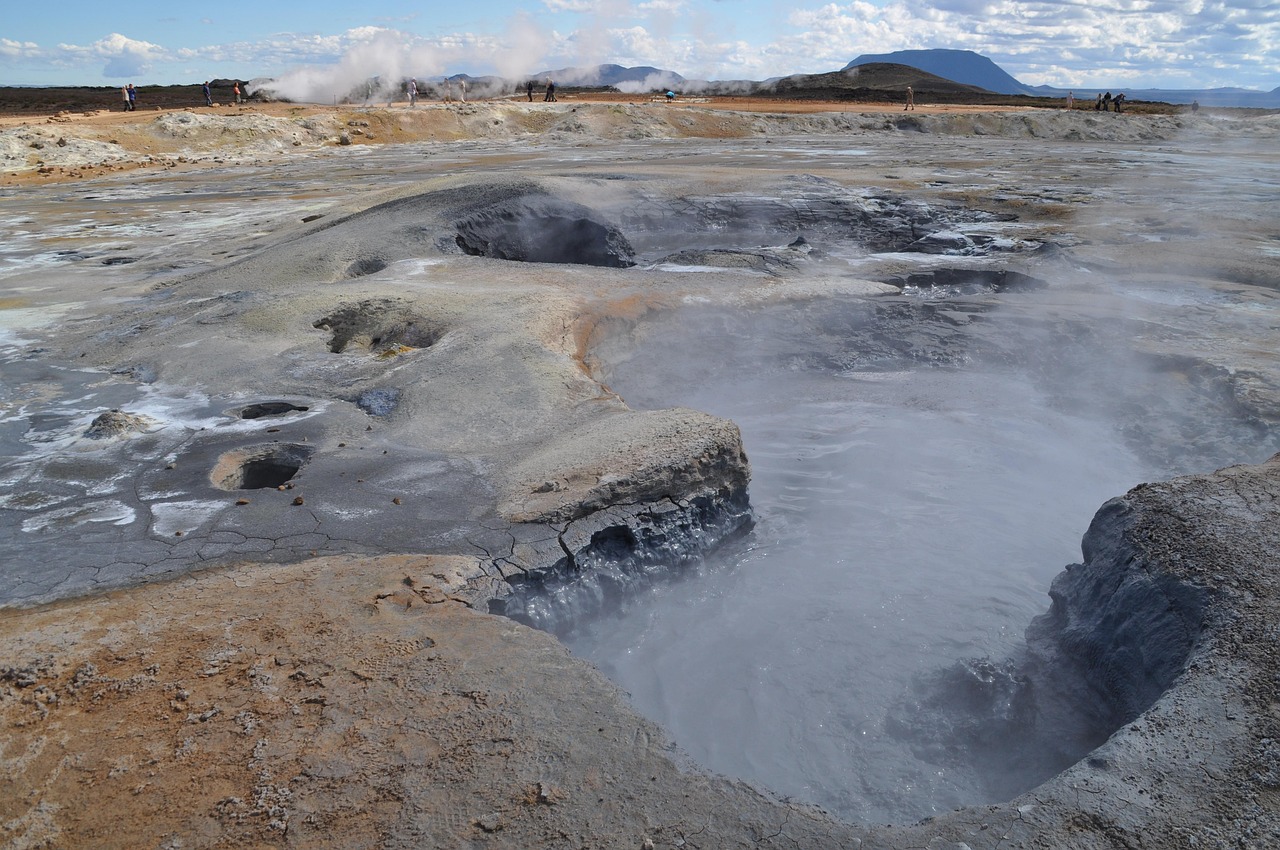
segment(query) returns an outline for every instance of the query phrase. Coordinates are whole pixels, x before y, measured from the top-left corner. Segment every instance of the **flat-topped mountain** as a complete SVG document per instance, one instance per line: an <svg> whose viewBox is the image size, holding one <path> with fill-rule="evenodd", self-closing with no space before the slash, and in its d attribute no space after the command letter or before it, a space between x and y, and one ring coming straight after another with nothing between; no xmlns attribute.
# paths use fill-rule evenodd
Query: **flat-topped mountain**
<svg viewBox="0 0 1280 850"><path fill-rule="evenodd" d="M873 64L888 63L910 66L947 80L974 86L987 91L1003 94L1036 94L1034 89L1018 81L988 58L970 50L940 49L904 50L886 54L864 54L851 61L843 70L847 71L859 67Z"/></svg>

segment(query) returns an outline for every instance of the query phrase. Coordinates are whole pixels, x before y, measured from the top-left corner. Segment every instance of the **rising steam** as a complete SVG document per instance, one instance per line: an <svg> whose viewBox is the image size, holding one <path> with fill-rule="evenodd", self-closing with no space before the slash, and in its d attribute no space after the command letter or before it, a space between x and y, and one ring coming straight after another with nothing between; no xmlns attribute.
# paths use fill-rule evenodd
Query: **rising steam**
<svg viewBox="0 0 1280 850"><path fill-rule="evenodd" d="M389 100L400 95L407 80L415 77L421 85L457 74L462 67L494 66L502 76L514 82L523 79L544 56L552 43L552 38L525 14L515 16L501 40L484 37L457 37L444 41L431 41L400 31L370 27L349 31L346 35L351 44L334 65L295 68L272 80L257 83L250 92L260 90L277 97L297 102L326 103ZM476 95L496 93L476 91ZM424 96L431 91L424 86Z"/></svg>

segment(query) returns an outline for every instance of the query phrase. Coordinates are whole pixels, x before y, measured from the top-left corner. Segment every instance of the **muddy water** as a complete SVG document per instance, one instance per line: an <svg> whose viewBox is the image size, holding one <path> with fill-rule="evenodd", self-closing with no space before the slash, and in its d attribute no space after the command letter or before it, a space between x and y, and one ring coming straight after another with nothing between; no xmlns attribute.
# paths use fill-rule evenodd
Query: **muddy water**
<svg viewBox="0 0 1280 850"><path fill-rule="evenodd" d="M626 687L641 710L666 725L695 759L728 774L760 781L779 792L811 800L858 820L897 821L972 800L948 780L946 768L918 761L885 736L884 719L913 677L947 660L1008 653L1032 615L1045 606L1044 591L1057 568L1078 557L1078 535L1093 507L1136 480L1136 460L1096 423L1056 417L1020 377L902 371L844 375L791 374L780 364L743 380L730 374L732 357L705 384L685 381L682 365L736 349L737 341L676 324L645 347L643 368L616 370L612 384L636 404L690 403L731 418L741 426L753 467L752 502L759 522L747 546L693 580L659 589L620 619L598 624L571 644ZM690 352L690 338L709 345Z"/></svg>

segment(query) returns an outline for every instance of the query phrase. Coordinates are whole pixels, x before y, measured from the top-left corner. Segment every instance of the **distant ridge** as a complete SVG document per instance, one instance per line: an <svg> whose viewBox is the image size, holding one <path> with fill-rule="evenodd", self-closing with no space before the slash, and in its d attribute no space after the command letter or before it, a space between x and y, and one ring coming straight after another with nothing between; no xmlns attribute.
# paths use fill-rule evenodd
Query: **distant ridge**
<svg viewBox="0 0 1280 850"><path fill-rule="evenodd" d="M858 66L876 63L887 63L911 66L945 79L1002 94L1014 94L1033 95L1037 93L1034 89L1018 81L988 58L969 50L943 49L925 49L921 50L904 50L886 54L863 54L851 61L843 70L849 70Z"/></svg>

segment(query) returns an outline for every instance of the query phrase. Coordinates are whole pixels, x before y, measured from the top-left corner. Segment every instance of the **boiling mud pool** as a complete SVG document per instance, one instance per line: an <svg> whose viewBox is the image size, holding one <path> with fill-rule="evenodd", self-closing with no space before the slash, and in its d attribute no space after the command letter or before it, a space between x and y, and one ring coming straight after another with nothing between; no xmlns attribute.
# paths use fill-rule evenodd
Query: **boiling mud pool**
<svg viewBox="0 0 1280 850"><path fill-rule="evenodd" d="M589 624L567 640L630 693L638 710L666 726L684 752L716 772L747 779L862 822L908 822L955 806L1007 799L1067 765L1049 762L1021 777L967 769L963 751L948 765L917 758L914 741L886 733L885 720L909 698L912 680L964 658L1003 659L1016 649L1031 618L1047 609L1049 582L1064 566L1080 560L1080 538L1100 504L1144 480L1167 475L1130 452L1105 414L1073 412L1059 388L1047 388L1033 363L887 369L822 369L805 353L808 318L780 311L743 319L689 313L651 331L635 352L618 358L609 383L637 408L684 404L731 418L741 427L754 474L750 492L758 523L751 534L695 576L654 588L619 615ZM1052 359L1052 352L1029 351L1028 360Z"/></svg>

